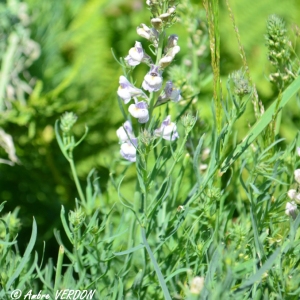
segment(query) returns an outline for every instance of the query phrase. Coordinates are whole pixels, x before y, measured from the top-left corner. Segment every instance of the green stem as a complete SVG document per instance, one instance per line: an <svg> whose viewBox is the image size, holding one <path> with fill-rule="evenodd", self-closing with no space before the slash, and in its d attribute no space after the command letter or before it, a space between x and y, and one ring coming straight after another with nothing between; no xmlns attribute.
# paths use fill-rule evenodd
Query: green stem
<svg viewBox="0 0 300 300"><path fill-rule="evenodd" d="M82 202L84 207L85 205L86 207L86 202L85 197L80 184L77 174L73 158L72 152L70 150L69 154L69 158L68 160L70 164L71 169L75 183L77 190L79 194L80 199Z"/></svg>

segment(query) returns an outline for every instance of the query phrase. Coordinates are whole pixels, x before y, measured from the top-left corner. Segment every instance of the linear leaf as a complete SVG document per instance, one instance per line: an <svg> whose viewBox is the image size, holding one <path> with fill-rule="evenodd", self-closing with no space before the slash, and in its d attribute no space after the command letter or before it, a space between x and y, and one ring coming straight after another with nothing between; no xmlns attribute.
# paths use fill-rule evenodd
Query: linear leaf
<svg viewBox="0 0 300 300"><path fill-rule="evenodd" d="M267 126L271 122L273 117L276 112L277 104L277 98L272 104L265 112L259 120L255 123L241 143L237 145L237 146L227 157L224 161L221 166L221 172L225 172L233 163L251 144ZM278 111L282 110L282 109L288 102L298 91L300 88L300 76L294 80L285 90L282 95L282 99L278 107Z"/></svg>

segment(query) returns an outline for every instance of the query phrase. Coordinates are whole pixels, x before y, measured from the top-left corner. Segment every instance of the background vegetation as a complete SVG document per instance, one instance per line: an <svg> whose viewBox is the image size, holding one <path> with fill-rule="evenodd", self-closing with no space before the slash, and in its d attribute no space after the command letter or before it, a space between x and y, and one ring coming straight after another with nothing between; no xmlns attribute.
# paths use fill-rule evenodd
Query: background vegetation
<svg viewBox="0 0 300 300"><path fill-rule="evenodd" d="M66 211L74 210L77 194L68 163L61 153L55 138L54 123L66 111L72 111L79 117L73 129L78 140L83 134L85 125L90 129L84 142L75 150L74 155L79 179L84 187L87 183L87 178L94 167L95 173L90 178L98 178L100 194L96 201L99 212L99 222L104 221L108 213L113 209L110 226L121 226L130 220L119 200L118 193L110 177L119 178L128 165L120 159L116 130L124 121L118 106L116 91L122 70L113 57L111 48L116 57L125 57L137 38L136 31L137 24L148 22L150 15L143 0L57 0L47 1L25 0L0 1L0 43L1 73L7 60L12 36L18 37L17 51L13 52L13 61L4 90L0 96L4 101L0 119L0 127L13 138L18 162L13 166L0 163L0 201L6 202L1 214L12 212L11 221L14 226L10 234L18 233L18 253L24 253L30 239L32 228L32 216L36 221L38 230L35 250L39 253L44 252L44 262L51 257L55 266L59 246L53 230L63 231L60 213L62 204ZM213 264L209 270L210 274L220 267L216 280L217 291L212 299L216 299L230 285L222 270L232 267L233 274L248 274L255 263L245 257L251 256L247 243L247 233L251 227L250 223L235 223L236 218L247 215L250 209L249 198L257 197L264 201L264 192L270 194L270 188L282 201L272 213L282 214L276 220L269 216L263 222L283 223L289 229L289 220L284 214L284 201L288 185L293 183L292 174L298 163L294 149L300 124L300 101L295 96L285 107L282 113L280 130L276 139L285 138L275 155L281 163L280 167L275 166L274 159L266 160L262 148L258 158L246 156L216 186L212 185L206 195L210 200L210 212L201 201L193 206L190 212L193 216L183 231L190 234L194 239L180 240L184 251L171 251L171 245L160 257L168 260L171 265L178 258L183 261L182 268L190 268L197 271L170 284L174 290L180 290L176 284L180 282L182 290L187 289L187 284L194 275L209 276L197 253L206 253L213 261L216 255L223 256L223 264ZM189 110L200 117L187 144L187 151L192 157L200 137L205 132L211 132L215 125L212 115L213 78L212 73L207 19L202 3L184 0L178 8L178 22L167 33L177 33L181 50L169 71L169 76L181 87L184 98L181 108L171 110L172 114L178 115L186 103L193 97ZM288 35L298 51L299 38L300 0L287 1L271 0L252 2L244 0L231 0L230 4L245 52L252 80L256 85L259 97L266 110L278 95L278 89L269 80L269 75L272 71L265 40L267 19L272 13L282 17L288 29ZM220 73L224 99L227 95L226 84L229 74L243 66L240 51L232 21L225 1L219 2L220 53ZM262 287L259 296L267 298L272 289L276 295L273 299L298 299L296 283L300 273L296 268L293 273L274 274L268 293ZM255 121L253 107L249 101L242 119L235 125L228 147L228 153L246 134ZM242 249L236 252L225 251L221 246L210 253L206 242L217 224L224 229L224 242L229 235L236 242L228 245L229 249ZM196 179L192 164L185 171L182 189L173 201L173 212L182 204ZM247 161L263 173L249 175L252 185L258 177L257 185L251 190L242 188L239 182ZM233 202L239 207L234 211L227 210L230 226L216 223L215 211L219 205L231 206ZM130 199L135 183L135 169L131 165L122 184L122 194ZM120 238L113 246L110 240L103 242L104 260L114 252L126 250L126 238ZM129 282L124 290L136 282L141 262L137 262L134 268L128 271ZM104 278L103 289L106 284L121 290L120 285L112 271L108 276L113 283ZM286 281L282 293L278 293L280 277L295 276L290 281ZM273 233L268 242L272 247L283 235L284 230L277 235ZM281 183L275 193L274 179L262 180L264 171ZM112 230L105 229L106 235L121 234L120 228ZM146 280L148 285L156 279L155 274L150 272ZM148 294L160 299L161 294L155 289ZM63 233L61 238L67 246L71 244ZM142 68L134 73L137 77L147 70ZM0 147L0 157L7 157L6 151ZM233 261L245 258L235 269ZM213 138L205 141L203 147L208 147ZM291 259L281 264L296 265ZM199 69L199 74L193 75L193 66ZM164 273L170 274L169 266L165 266ZM290 298L279 298L291 292ZM184 252L192 254L188 258L184 258ZM267 258L260 260L261 266L267 261ZM212 205L222 195L222 201ZM247 287L256 280L250 278ZM225 192L221 193L230 182L230 186ZM285 154L280 153L284 149L288 149ZM291 256L299 255L296 250ZM127 274L124 266L123 277ZM107 291L108 299L113 299Z"/></svg>

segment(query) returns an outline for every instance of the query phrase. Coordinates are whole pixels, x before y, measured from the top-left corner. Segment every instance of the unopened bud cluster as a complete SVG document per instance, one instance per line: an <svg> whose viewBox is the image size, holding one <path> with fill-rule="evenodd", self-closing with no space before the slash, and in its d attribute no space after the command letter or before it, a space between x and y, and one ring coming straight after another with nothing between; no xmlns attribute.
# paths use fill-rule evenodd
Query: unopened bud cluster
<svg viewBox="0 0 300 300"><path fill-rule="evenodd" d="M271 15L267 21L267 33L265 37L266 43L268 50L268 58L271 64L276 68L276 72L272 73L269 77L271 82L275 82L280 89L291 79L291 73L287 71L291 68L290 65L290 42L287 36L287 32L286 28L285 23L282 19L275 15Z"/></svg>
<svg viewBox="0 0 300 300"><path fill-rule="evenodd" d="M73 126L76 122L77 120L77 116L72 112L65 112L61 117L60 127L63 133L65 134L69 134Z"/></svg>
<svg viewBox="0 0 300 300"><path fill-rule="evenodd" d="M148 6L152 14L151 23L153 27L157 30L161 30L162 28L169 27L174 23L174 19L175 15L177 1L165 0L167 1L161 0L147 0L146 3Z"/></svg>
<svg viewBox="0 0 300 300"><path fill-rule="evenodd" d="M242 70L238 70L238 71L232 73L230 77L233 82L234 88L234 93L240 98L248 94L250 94L251 90L251 88L247 79L245 76L245 74Z"/></svg>
<svg viewBox="0 0 300 300"><path fill-rule="evenodd" d="M69 220L75 230L79 229L82 226L85 219L85 213L79 208L74 211L70 211L69 216Z"/></svg>
<svg viewBox="0 0 300 300"><path fill-rule="evenodd" d="M167 81L163 89L163 73L166 67L171 64L180 49L178 45L178 36L174 34L170 35L166 41L164 41L164 30L170 23L175 14L175 1L163 1L147 0L146 3L149 7L153 15L151 22L152 28L142 23L137 29L137 34L151 42L155 49L156 59L155 64L152 60L151 56L148 55L139 41L136 41L134 47L130 49L128 54L124 59L127 68L129 72L139 64L144 63L149 66L149 70L145 75L142 83L141 88L136 87L128 78L127 74L120 76L119 83L119 87L117 93L120 99L127 105L131 100L135 101L128 106L128 111L132 118L137 119L138 123L144 124L148 123L150 118L149 107L153 108L164 104L170 101L175 103L181 100L180 90L174 86L172 81ZM117 135L121 144L120 154L128 161L135 162L138 144L138 140L145 145L149 146L155 137L160 137L166 140L173 141L179 137L175 123L170 121L172 117L168 116L162 121L161 126L151 132L147 130L143 130L139 138L135 137L131 122L128 119L117 131ZM153 101L153 94L159 92L156 103ZM163 49L163 42L165 42L165 46Z"/></svg>

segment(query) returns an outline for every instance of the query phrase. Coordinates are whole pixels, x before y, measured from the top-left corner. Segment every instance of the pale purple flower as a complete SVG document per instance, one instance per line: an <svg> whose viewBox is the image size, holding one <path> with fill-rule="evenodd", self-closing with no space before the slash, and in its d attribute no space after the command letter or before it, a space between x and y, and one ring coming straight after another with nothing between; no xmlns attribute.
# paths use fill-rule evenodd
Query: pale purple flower
<svg viewBox="0 0 300 300"><path fill-rule="evenodd" d="M157 129L154 132L155 135L159 137L161 137L166 140L173 141L179 137L179 135L177 131L177 127L175 123L173 122L171 122L171 118L169 114L164 121L163 121L161 126Z"/></svg>
<svg viewBox="0 0 300 300"><path fill-rule="evenodd" d="M129 66L135 66L141 63L144 57L144 51L142 46L140 42L136 41L135 46L129 50L129 54L125 59Z"/></svg>
<svg viewBox="0 0 300 300"><path fill-rule="evenodd" d="M164 91L167 98L168 98L173 102L177 102L181 100L180 90L175 88L172 81L168 81L166 84Z"/></svg>
<svg viewBox="0 0 300 300"><path fill-rule="evenodd" d="M134 138L132 139L127 141L121 145L120 153L122 156L122 157L131 162L135 162L136 160L136 151L137 145L138 143L136 138Z"/></svg>
<svg viewBox="0 0 300 300"><path fill-rule="evenodd" d="M151 64L150 71L145 75L144 80L142 84L143 89L144 89L150 92L158 91L161 87L162 85L163 79L160 72L159 71L159 67L153 64Z"/></svg>
<svg viewBox="0 0 300 300"><path fill-rule="evenodd" d="M140 96L146 97L146 96L143 91L135 87L128 81L126 77L122 75L121 77L120 75L119 83L120 85L117 92L118 95L124 102L126 104L133 98Z"/></svg>
<svg viewBox="0 0 300 300"><path fill-rule="evenodd" d="M161 95L159 96L156 104L155 105L156 107L165 103L169 100L170 100L173 102L179 102L181 99L180 90L175 88L173 85L172 81L168 81L166 84L165 88Z"/></svg>
<svg viewBox="0 0 300 300"><path fill-rule="evenodd" d="M137 118L139 123L146 123L149 119L148 104L145 102L142 101L135 104L131 104L128 108L129 113L135 118Z"/></svg>
<svg viewBox="0 0 300 300"><path fill-rule="evenodd" d="M130 139L135 138L132 127L131 122L127 120L116 132L116 133L118 137L121 142L126 142L128 140L132 140Z"/></svg>
<svg viewBox="0 0 300 300"><path fill-rule="evenodd" d="M289 198L292 200L294 200L297 194L297 191L294 189L290 189L287 193Z"/></svg>
<svg viewBox="0 0 300 300"><path fill-rule="evenodd" d="M297 217L297 206L294 201L292 202L287 202L285 209L285 213L290 216L294 219Z"/></svg>

